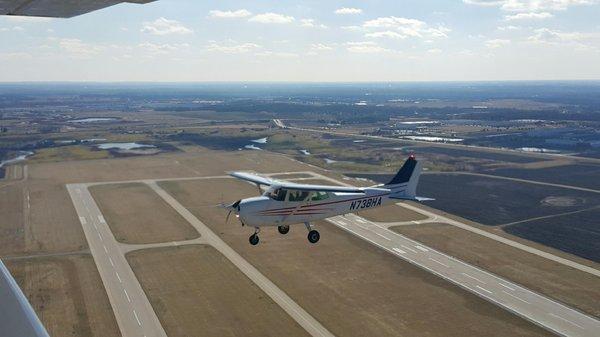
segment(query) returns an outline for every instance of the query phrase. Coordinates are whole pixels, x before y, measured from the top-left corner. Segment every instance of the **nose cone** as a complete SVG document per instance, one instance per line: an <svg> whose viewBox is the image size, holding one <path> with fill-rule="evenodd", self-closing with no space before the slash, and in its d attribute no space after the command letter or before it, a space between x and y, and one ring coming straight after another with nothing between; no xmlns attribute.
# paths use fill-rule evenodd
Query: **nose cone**
<svg viewBox="0 0 600 337"><path fill-rule="evenodd" d="M266 197L260 196L258 197L248 198L241 201L239 205L239 217L243 224L254 226L254 225L258 225L256 220L257 216L260 211L264 210L264 206L269 199Z"/></svg>

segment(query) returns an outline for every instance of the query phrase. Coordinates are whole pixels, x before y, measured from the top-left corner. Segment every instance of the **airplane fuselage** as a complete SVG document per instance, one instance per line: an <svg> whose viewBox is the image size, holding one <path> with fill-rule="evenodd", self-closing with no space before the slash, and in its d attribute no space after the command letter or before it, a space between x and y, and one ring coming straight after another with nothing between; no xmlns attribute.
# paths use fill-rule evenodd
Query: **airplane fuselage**
<svg viewBox="0 0 600 337"><path fill-rule="evenodd" d="M319 220L342 214L352 213L385 205L398 201L398 199L390 198L392 191L386 188L365 188L363 193L328 193L326 198L318 200L289 201L290 200L281 201L272 199L267 196L262 196L244 199L240 203L239 218L243 224L254 227L269 226L282 226Z"/></svg>

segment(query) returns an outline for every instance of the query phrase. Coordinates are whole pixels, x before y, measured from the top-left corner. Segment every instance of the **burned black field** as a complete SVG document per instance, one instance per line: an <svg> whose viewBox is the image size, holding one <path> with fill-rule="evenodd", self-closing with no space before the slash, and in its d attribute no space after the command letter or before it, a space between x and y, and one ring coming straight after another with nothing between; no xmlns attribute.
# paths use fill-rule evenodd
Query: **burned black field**
<svg viewBox="0 0 600 337"><path fill-rule="evenodd" d="M502 179L464 174L442 173L426 173L421 176L418 191L418 195L437 199L425 202L429 206L488 226L500 226L508 233L596 261L600 260L600 194L550 186L539 185ZM383 183L391 179L391 175L359 175Z"/></svg>

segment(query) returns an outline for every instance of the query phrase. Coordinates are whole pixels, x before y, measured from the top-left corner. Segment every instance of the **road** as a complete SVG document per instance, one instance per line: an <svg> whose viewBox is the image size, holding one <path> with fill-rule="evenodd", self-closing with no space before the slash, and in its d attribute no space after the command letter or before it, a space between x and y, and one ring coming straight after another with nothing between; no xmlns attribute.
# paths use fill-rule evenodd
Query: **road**
<svg viewBox="0 0 600 337"><path fill-rule="evenodd" d="M72 200L84 231L91 252L101 277L121 332L122 336L165 337L167 336L144 292L127 261L105 220L85 184L68 184L67 188Z"/></svg>
<svg viewBox="0 0 600 337"><path fill-rule="evenodd" d="M563 336L597 336L600 329L600 321L594 318L572 309L523 287L442 253L353 214L345 216L337 216L327 220L333 224L387 251L412 264L427 270L462 288L502 307L534 323Z"/></svg>

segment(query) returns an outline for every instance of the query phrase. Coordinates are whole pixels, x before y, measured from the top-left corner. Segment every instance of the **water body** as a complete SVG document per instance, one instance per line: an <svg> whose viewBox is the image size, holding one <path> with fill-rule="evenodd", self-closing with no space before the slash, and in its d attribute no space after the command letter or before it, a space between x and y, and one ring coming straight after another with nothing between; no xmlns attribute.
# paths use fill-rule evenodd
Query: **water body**
<svg viewBox="0 0 600 337"><path fill-rule="evenodd" d="M245 145L244 148L252 150L262 150L261 148L256 146L252 144L248 144L250 145Z"/></svg>
<svg viewBox="0 0 600 337"><path fill-rule="evenodd" d="M308 150L304 149L300 150L299 150L302 154L307 155L311 155L311 154Z"/></svg>
<svg viewBox="0 0 600 337"><path fill-rule="evenodd" d="M107 143L99 144L97 148L105 150L111 149L124 150L129 150L143 148L154 148L157 146L151 145L141 144L133 142L129 142L127 143Z"/></svg>
<svg viewBox="0 0 600 337"><path fill-rule="evenodd" d="M338 162L338 161L327 158L324 158L324 159L327 165L328 164L332 164Z"/></svg>
<svg viewBox="0 0 600 337"><path fill-rule="evenodd" d="M24 151L26 152L20 152L16 157L2 161L0 163L0 168L4 167L4 166L16 163L24 160L29 156L34 154L35 153L28 151Z"/></svg>
<svg viewBox="0 0 600 337"><path fill-rule="evenodd" d="M268 140L268 137L266 137L262 138L253 140L250 141L252 142L262 144L266 144Z"/></svg>
<svg viewBox="0 0 600 337"><path fill-rule="evenodd" d="M106 122L115 121L119 119L115 118L101 117L95 117L93 118L87 118L71 120L67 121L69 123L87 123Z"/></svg>
<svg viewBox="0 0 600 337"><path fill-rule="evenodd" d="M406 136L401 138L404 138L402 139L416 140L420 141L441 142L461 142L465 139L455 138L434 137L432 136Z"/></svg>

